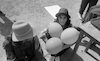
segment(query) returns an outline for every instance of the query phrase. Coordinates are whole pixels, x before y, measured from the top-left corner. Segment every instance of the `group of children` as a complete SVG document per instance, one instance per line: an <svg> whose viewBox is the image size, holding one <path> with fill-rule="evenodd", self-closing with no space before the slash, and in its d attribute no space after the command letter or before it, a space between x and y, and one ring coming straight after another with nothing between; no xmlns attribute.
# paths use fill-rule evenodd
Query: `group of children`
<svg viewBox="0 0 100 61"><path fill-rule="evenodd" d="M13 23L12 28L12 32L7 38L6 36L6 41L4 41L3 46L5 50L7 56L7 60L20 61L45 61L47 60L43 57L43 53L44 53L42 49L39 41L39 37L37 35L34 35L34 30L30 24L22 21L17 21ZM58 23L62 26L63 30L67 28L72 27L71 21L70 18L71 18L69 14L67 9L63 8L62 7L56 15L57 18L56 18L54 22ZM45 37L48 39L52 38L52 36L50 36L48 29L45 31ZM62 52L67 50L71 47L64 49L63 51L59 52L59 54L62 53ZM44 35L40 37L42 39L45 40L43 39Z"/></svg>
<svg viewBox="0 0 100 61"><path fill-rule="evenodd" d="M12 31L10 35L6 37L6 39L3 44L3 46L5 50L7 56L7 60L10 61L8 60L19 61L47 61L45 57L43 56L43 52L44 53L42 49L39 41L39 37L36 35L34 35L34 28L32 28L32 26L28 23L21 21L17 21L13 23L12 27ZM61 8L57 14L56 15L56 19L53 21L61 25L62 29L64 30L70 27L72 27L71 20L70 21L71 16L69 14L68 10L65 8ZM48 29L43 32L44 34L40 37L46 44L46 41L44 40L47 40L53 37L49 34L49 33ZM71 47L69 47L64 49L63 50L56 54L61 57L60 58L62 59L63 54L67 52L66 51ZM54 56L56 55L52 55L50 56ZM60 60L63 61L65 60ZM48 38L46 39L44 38ZM66 56L65 54L64 56Z"/></svg>

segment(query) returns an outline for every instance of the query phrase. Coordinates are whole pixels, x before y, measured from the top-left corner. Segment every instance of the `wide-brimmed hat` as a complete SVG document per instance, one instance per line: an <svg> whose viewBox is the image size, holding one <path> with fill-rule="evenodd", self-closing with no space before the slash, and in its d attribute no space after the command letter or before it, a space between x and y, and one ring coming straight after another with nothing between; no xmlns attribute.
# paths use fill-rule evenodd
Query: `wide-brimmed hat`
<svg viewBox="0 0 100 61"><path fill-rule="evenodd" d="M12 36L12 40L15 42L20 41L34 37L33 36L33 30L29 23L24 22L20 21L16 22L12 25L12 32L13 30Z"/></svg>
<svg viewBox="0 0 100 61"><path fill-rule="evenodd" d="M70 17L70 16L67 9L65 8L61 8L57 14L56 15L57 18L60 14L63 14L67 16L69 19Z"/></svg>

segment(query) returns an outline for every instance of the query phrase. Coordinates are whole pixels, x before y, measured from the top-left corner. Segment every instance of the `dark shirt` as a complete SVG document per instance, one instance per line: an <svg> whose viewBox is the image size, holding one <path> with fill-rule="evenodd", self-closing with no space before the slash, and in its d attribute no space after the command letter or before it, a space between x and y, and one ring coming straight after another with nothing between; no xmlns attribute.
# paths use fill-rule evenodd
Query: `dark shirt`
<svg viewBox="0 0 100 61"><path fill-rule="evenodd" d="M12 56L14 60L15 59L14 61L20 61L20 60L24 61L28 60L29 61L33 60L38 61L46 61L42 54L43 53L40 45L39 40L37 36L36 36L32 38L34 39L31 41L26 41L22 42L24 41L17 42L13 42L11 37L9 37L9 40L4 42L3 45L4 48L6 52L7 58L8 60L12 60ZM25 58L28 57L27 59Z"/></svg>

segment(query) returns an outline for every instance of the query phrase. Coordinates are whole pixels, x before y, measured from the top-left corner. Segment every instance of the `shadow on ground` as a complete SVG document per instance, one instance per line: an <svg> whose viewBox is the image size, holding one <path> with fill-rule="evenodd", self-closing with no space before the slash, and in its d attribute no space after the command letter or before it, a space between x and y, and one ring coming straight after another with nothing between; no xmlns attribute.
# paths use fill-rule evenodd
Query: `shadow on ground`
<svg viewBox="0 0 100 61"><path fill-rule="evenodd" d="M73 48L72 50L71 48L67 50L63 55L62 57L61 55L61 61L83 61L83 60L79 55L75 53L74 55L73 52ZM67 58L62 58L65 57Z"/></svg>
<svg viewBox="0 0 100 61"><path fill-rule="evenodd" d="M0 34L4 36L6 36L10 34L12 29L10 28L12 28L12 24L13 24L10 20L10 19L5 16L0 16L0 18L5 22L3 23L0 22Z"/></svg>

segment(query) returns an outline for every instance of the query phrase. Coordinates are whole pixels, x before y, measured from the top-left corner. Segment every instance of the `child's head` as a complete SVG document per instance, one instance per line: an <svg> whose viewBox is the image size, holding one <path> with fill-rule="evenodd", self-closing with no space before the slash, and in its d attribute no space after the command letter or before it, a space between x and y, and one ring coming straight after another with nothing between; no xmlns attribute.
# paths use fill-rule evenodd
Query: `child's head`
<svg viewBox="0 0 100 61"><path fill-rule="evenodd" d="M12 25L12 32L13 30L12 36L12 40L15 41L22 41L28 39L29 39L29 40L33 38L33 30L29 23L24 22L20 21L16 22Z"/></svg>
<svg viewBox="0 0 100 61"><path fill-rule="evenodd" d="M57 21L58 21L60 25L65 25L66 22L70 22L69 18L70 20L70 16L67 9L65 8L61 8L57 14L56 13Z"/></svg>

